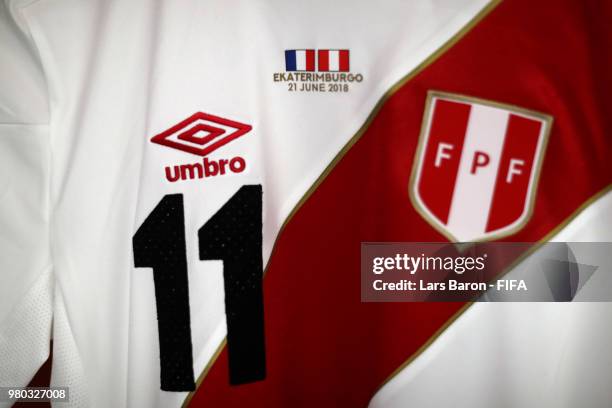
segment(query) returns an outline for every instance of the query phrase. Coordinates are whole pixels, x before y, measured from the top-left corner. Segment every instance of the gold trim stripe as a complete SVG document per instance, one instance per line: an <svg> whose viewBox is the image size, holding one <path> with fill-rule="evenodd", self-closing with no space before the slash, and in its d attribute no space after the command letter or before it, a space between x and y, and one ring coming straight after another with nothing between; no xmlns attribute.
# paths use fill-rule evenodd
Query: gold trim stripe
<svg viewBox="0 0 612 408"><path fill-rule="evenodd" d="M221 353L227 342L226 336L221 342L209 360L209 361L202 372L198 378L196 382L196 390L189 392L181 406L183 408L187 408L189 405L193 397L198 390L202 383L204 379L209 372Z"/></svg>
<svg viewBox="0 0 612 408"><path fill-rule="evenodd" d="M435 61L459 41L486 16L502 2L502 0L492 0L452 37L443 44L437 49L427 58L411 71L397 82L382 95L363 124L357 132L344 146L337 154L330 163L294 207L281 226L274 242L269 259L272 259L276 251L278 241L286 226L297 212L332 171L338 163L362 136L367 130L387 100L397 92L403 86ZM224 340L208 363L196 382L196 390L189 393L181 406L187 408L193 396L197 391L226 344L226 340ZM267 266L263 274L265 275L268 269Z"/></svg>

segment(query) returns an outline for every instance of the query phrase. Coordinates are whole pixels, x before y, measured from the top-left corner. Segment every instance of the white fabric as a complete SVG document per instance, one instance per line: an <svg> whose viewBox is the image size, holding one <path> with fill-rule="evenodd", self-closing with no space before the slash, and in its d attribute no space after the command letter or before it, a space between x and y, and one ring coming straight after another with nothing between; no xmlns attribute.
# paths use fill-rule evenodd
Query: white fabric
<svg viewBox="0 0 612 408"><path fill-rule="evenodd" d="M37 280L11 311L0 327L0 356L1 360L0 377L0 386L25 386L30 380L32 376L48 358L52 316L52 287L53 283L49 267L39 274ZM0 401L0 407L7 407L13 405L7 401Z"/></svg>
<svg viewBox="0 0 612 408"><path fill-rule="evenodd" d="M23 29L18 14L4 2L0 2L0 386L25 386L48 356L51 330L54 278L51 266L49 242L49 185L49 139L48 124L49 118L44 77L28 31ZM0 407L8 406L9 402L0 402Z"/></svg>

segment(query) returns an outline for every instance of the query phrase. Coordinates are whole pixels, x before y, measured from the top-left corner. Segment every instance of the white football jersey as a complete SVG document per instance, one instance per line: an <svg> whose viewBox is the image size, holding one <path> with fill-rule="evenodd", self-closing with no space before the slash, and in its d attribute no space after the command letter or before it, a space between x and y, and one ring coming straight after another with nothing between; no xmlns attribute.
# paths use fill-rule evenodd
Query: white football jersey
<svg viewBox="0 0 612 408"><path fill-rule="evenodd" d="M611 84L609 6L566 1L552 7L520 0L315 1L6 0L0 1L0 386L26 386L53 349L51 385L69 387L69 401L59 407L302 406L442 407L611 406L612 366L610 304L478 304L469 308L454 303L380 304L359 301L359 247L365 241L513 240L539 243L550 239L612 241L610 108L604 88Z"/></svg>

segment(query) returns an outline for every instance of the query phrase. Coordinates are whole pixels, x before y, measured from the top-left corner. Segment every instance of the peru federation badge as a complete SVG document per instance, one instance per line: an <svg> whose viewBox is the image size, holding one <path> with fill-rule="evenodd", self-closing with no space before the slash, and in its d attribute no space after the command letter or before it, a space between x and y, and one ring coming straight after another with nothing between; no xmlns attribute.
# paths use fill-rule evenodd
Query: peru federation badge
<svg viewBox="0 0 612 408"><path fill-rule="evenodd" d="M517 107L460 95L431 91L428 95L421 133L409 189L414 206L430 224L452 241L465 242L491 240L515 233L525 225L532 212L539 174L546 148L548 136L552 123L551 116Z"/></svg>

